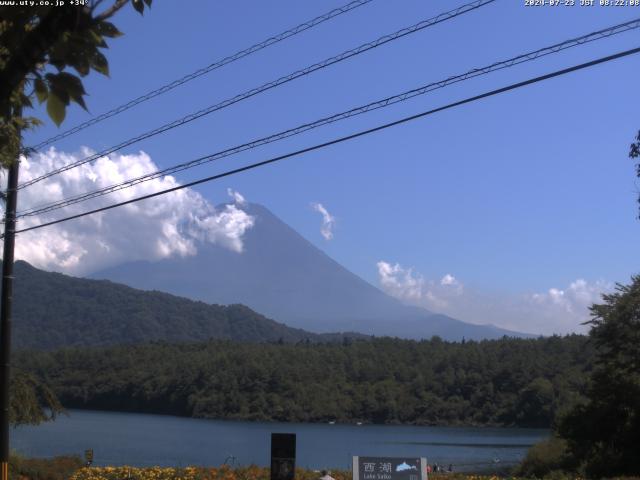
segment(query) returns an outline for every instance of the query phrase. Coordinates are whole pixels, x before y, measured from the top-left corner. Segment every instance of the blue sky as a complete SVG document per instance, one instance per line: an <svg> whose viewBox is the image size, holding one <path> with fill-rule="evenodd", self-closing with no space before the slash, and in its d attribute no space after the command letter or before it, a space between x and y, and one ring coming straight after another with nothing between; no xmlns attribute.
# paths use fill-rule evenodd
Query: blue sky
<svg viewBox="0 0 640 480"><path fill-rule="evenodd" d="M448 111L389 130L196 189L214 203L228 201L227 187L240 192L250 201L263 204L332 257L376 286L381 282L378 261L401 265L403 274L428 284L452 275L468 289L496 299L566 288L578 279L606 284L627 281L637 270L639 233L633 163L627 157L629 143L639 128L637 78L640 56L634 56ZM499 0L491 5L384 46L211 115L169 133L125 149L122 153L146 152L160 168L228 147L392 94L640 16L640 7L525 7L521 0ZM113 21L126 35L109 42L110 79L93 74L85 79L90 112L96 114L346 2L342 1L297 2L280 0L269 2L156 1L143 18L128 8ZM450 1L379 0L192 82L135 109L57 143L56 149L74 153L84 146L98 150L218 101L463 3ZM633 31L447 88L389 108L178 175L181 182L319 142L567 66L640 45L639 31ZM321 218L311 205L318 201L336 218L332 240L325 240L320 231ZM59 132L51 122L26 138L28 145ZM62 129L90 118L86 112L72 107Z"/></svg>

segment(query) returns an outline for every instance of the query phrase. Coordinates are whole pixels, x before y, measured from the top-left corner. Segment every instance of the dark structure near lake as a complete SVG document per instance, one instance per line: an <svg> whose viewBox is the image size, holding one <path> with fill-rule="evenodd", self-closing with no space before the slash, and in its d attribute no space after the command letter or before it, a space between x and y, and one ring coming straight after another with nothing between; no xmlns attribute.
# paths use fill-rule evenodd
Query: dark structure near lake
<svg viewBox="0 0 640 480"><path fill-rule="evenodd" d="M292 433L272 433L271 438L271 480L293 480L295 473L296 439L296 435Z"/></svg>

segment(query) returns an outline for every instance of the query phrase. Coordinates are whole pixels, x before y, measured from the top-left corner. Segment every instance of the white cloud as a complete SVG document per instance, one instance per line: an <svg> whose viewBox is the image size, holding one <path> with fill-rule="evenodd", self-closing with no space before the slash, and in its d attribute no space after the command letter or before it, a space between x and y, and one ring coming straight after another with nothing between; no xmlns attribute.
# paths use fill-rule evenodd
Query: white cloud
<svg viewBox="0 0 640 480"><path fill-rule="evenodd" d="M242 206L246 204L246 200L244 196L238 192L228 187L227 192L228 196L229 196L233 199L235 203Z"/></svg>
<svg viewBox="0 0 640 480"><path fill-rule="evenodd" d="M392 265L384 261L379 261L377 265L380 283L385 291L395 297L405 300L419 300L423 297L424 281L422 277L413 273L412 269L405 269L399 264Z"/></svg>
<svg viewBox="0 0 640 480"><path fill-rule="evenodd" d="M254 219L235 204L217 209L198 193L190 189L183 189L168 194L56 225L20 234L16 242L16 258L25 260L40 268L82 275L126 261L143 260L156 260L173 256L196 255L199 241L214 243L237 252L242 252L244 233L253 226ZM110 155L42 181L20 191L18 207L19 211L49 203L156 171L157 167L147 154L141 152L136 155ZM37 217L27 217L19 221L18 228L22 228L180 185L172 176L165 176L83 203ZM87 149L76 155L52 149L21 161L20 181L24 182L91 154Z"/></svg>
<svg viewBox="0 0 640 480"><path fill-rule="evenodd" d="M448 274L446 274L441 280L441 285L451 285L456 284L458 283L456 279L452 275Z"/></svg>
<svg viewBox="0 0 640 480"><path fill-rule="evenodd" d="M400 265L381 261L377 263L380 286L385 292L407 303L443 313L467 322L479 324L491 324L516 331L547 335L551 334L584 333L589 329L583 323L590 319L589 307L594 303L600 302L602 293L613 291L613 283L602 281L589 282L581 278L572 282L565 288L551 288L543 293L531 293L519 294L490 292L467 288L451 274L446 274L438 281L428 280L412 268L406 268Z"/></svg>
<svg viewBox="0 0 640 480"><path fill-rule="evenodd" d="M377 265L380 284L387 293L399 299L419 304L429 309L443 309L447 307L451 299L461 295L463 291L463 285L452 274L447 274L438 282L427 280L420 274L414 272L413 268L405 268L397 263L393 265L384 261L379 261Z"/></svg>
<svg viewBox="0 0 640 480"><path fill-rule="evenodd" d="M440 281L440 286L445 288L447 293L449 296L454 295L460 295L463 293L464 287L462 283L451 274L445 274Z"/></svg>
<svg viewBox="0 0 640 480"><path fill-rule="evenodd" d="M591 284L583 279L578 279L573 282L565 289L551 288L545 293L535 293L529 296L531 303L544 307L553 307L557 310L574 316L578 316L585 321L588 317L583 314L588 311L589 306L600 301L602 293L613 291L613 284L602 281L597 281Z"/></svg>
<svg viewBox="0 0 640 480"><path fill-rule="evenodd" d="M335 224L335 219L322 204L318 203L312 203L311 205L314 210L318 212L322 215L322 224L320 232L323 237L327 240L331 240L333 237L333 231Z"/></svg>

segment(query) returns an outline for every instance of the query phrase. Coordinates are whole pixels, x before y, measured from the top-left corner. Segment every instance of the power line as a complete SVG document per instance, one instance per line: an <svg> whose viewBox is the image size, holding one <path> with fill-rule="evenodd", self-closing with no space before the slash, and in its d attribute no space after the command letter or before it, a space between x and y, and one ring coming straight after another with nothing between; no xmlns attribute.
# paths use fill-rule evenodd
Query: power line
<svg viewBox="0 0 640 480"><path fill-rule="evenodd" d="M39 215L118 191L148 181L230 156L277 141L294 136L313 129L410 99L447 86L495 71L530 61L574 47L634 29L640 28L640 18L626 22L527 53L480 68L476 68L459 75L451 76L443 80L436 82L345 111L308 123L202 157L99 189L19 212L17 218Z"/></svg>
<svg viewBox="0 0 640 480"><path fill-rule="evenodd" d="M14 233L22 233L79 218L166 194L250 170L330 146L341 143L437 113L446 110L526 86L617 59L635 54L640 52L640 47L635 48L560 70L510 85L426 111L375 127L292 152L194 181L157 192L66 217L34 226L18 230Z"/></svg>
<svg viewBox="0 0 640 480"><path fill-rule="evenodd" d="M307 67L252 89L216 104L205 108L123 142L119 144L85 158L44 174L36 178L20 184L19 189L32 185L42 180L97 159L143 140L183 125L209 114L227 107L251 97L317 71L383 45L390 42L461 15L491 3L497 0L476 0L451 10L379 38Z"/></svg>
<svg viewBox="0 0 640 480"><path fill-rule="evenodd" d="M235 53L173 81L117 107L43 141L32 147L28 148L37 150L76 133L98 123L121 113L197 78L236 61L305 31L343 14L369 3L374 0L355 0L353 1L265 40Z"/></svg>

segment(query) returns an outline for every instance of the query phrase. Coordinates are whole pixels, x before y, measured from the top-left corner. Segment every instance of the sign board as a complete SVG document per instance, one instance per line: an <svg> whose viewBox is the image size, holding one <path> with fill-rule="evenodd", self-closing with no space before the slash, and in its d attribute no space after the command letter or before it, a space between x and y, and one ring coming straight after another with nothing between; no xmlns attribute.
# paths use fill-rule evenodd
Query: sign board
<svg viewBox="0 0 640 480"><path fill-rule="evenodd" d="M426 458L406 457L375 457L353 456L353 480L427 480L427 463Z"/></svg>
<svg viewBox="0 0 640 480"><path fill-rule="evenodd" d="M295 472L296 442L296 435L289 433L271 433L271 469L270 480L293 480Z"/></svg>

